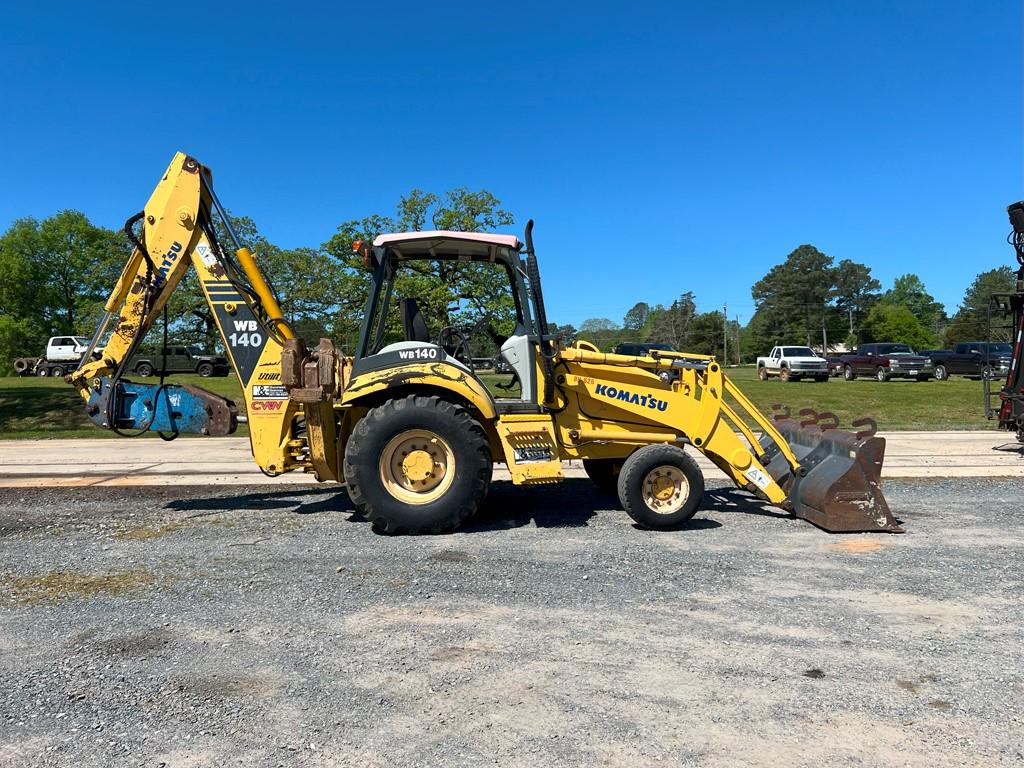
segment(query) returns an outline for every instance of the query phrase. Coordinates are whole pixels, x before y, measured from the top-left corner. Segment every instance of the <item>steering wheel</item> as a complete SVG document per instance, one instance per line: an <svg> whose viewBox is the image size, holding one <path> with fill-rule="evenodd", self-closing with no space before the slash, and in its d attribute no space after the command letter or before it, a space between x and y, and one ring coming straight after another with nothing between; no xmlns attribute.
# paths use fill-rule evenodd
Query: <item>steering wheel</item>
<svg viewBox="0 0 1024 768"><path fill-rule="evenodd" d="M472 362L472 356L469 336L465 330L455 326L446 326L439 332L436 343L443 348L445 352L465 364L471 366Z"/></svg>

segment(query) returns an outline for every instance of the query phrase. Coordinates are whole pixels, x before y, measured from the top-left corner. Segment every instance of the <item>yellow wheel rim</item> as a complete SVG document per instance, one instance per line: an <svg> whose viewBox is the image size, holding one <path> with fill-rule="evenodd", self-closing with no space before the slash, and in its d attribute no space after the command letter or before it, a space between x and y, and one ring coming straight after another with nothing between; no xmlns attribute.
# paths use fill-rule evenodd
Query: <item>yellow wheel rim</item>
<svg viewBox="0 0 1024 768"><path fill-rule="evenodd" d="M649 509L658 514L673 514L683 507L689 497L690 489L689 482L681 470L674 466L664 465L652 469L645 477L643 483L643 501Z"/></svg>
<svg viewBox="0 0 1024 768"><path fill-rule="evenodd" d="M445 494L453 482L455 470L455 457L450 445L437 434L429 430L416 429L402 432L389 441L382 452L379 462L380 477L385 489L396 499L409 504L420 505L431 503Z"/></svg>

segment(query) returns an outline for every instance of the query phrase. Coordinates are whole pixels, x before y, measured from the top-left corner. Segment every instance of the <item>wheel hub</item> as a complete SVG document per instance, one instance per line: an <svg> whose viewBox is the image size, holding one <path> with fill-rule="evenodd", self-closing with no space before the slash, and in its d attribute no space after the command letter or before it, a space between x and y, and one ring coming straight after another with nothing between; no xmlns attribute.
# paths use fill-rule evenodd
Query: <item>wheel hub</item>
<svg viewBox="0 0 1024 768"><path fill-rule="evenodd" d="M403 431L391 439L382 451L379 464L381 482L387 491L398 500L412 504L427 504L439 498L448 490L454 478L455 459L453 450L445 440L432 431L419 429Z"/></svg>
<svg viewBox="0 0 1024 768"><path fill-rule="evenodd" d="M677 511L685 504L689 494L689 482L681 470L674 466L663 466L652 469L643 480L643 499L648 508L659 514L671 514Z"/></svg>

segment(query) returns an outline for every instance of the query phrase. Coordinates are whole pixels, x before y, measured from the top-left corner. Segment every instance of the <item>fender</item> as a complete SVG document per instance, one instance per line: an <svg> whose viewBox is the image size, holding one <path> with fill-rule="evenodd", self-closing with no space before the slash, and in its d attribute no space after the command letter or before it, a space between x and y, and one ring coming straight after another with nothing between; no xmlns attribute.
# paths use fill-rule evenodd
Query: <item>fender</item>
<svg viewBox="0 0 1024 768"><path fill-rule="evenodd" d="M494 399L479 380L460 367L444 362L426 362L405 364L355 375L347 384L340 400L342 405L355 405L368 396L386 389L412 385L422 385L453 392L471 404L488 420L495 420L497 416Z"/></svg>

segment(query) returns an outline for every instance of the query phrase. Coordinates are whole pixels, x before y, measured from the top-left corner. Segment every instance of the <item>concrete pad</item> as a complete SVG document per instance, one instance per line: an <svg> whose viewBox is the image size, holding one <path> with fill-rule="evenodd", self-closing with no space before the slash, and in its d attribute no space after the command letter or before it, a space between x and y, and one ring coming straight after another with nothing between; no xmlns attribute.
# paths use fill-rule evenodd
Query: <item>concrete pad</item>
<svg viewBox="0 0 1024 768"><path fill-rule="evenodd" d="M274 479L263 476L252 460L248 438L183 438L169 443L154 439L82 439L0 441L0 487L191 485L294 484L315 482L313 476L296 471ZM895 432L886 434L887 444L883 478L962 477L1024 477L1024 453L1009 433L991 431L979 432ZM698 462L708 479L720 479L725 476L708 460L698 455ZM569 478L585 475L580 462L564 462L564 472ZM508 471L496 466L495 479L509 479Z"/></svg>

